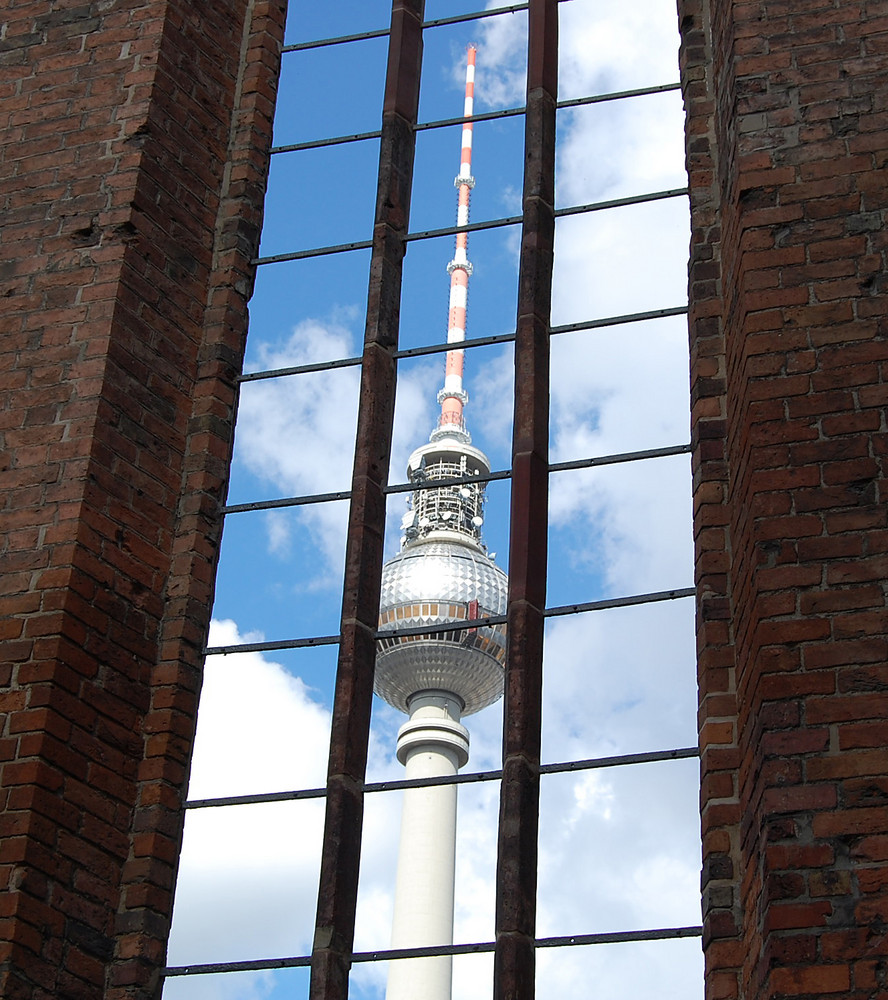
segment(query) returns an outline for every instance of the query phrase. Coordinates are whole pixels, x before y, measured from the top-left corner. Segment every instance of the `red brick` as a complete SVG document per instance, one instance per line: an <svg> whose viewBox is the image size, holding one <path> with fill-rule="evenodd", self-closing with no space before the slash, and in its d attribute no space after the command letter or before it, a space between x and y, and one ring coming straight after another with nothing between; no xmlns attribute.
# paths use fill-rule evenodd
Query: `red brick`
<svg viewBox="0 0 888 1000"><path fill-rule="evenodd" d="M804 995L813 995L818 996L846 992L850 989L850 971L847 965L834 965L816 964L806 968L785 967L772 970L770 974L770 985L776 995L789 997Z"/></svg>

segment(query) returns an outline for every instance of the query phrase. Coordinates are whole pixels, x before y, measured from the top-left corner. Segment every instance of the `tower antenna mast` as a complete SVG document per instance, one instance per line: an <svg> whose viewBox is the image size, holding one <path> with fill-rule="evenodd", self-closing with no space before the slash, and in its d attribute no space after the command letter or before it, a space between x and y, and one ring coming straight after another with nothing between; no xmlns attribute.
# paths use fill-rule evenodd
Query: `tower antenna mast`
<svg viewBox="0 0 888 1000"><path fill-rule="evenodd" d="M469 45L467 58L465 96L459 173L453 182L458 189L457 226L464 227L469 221L470 195L475 183L471 170L473 127L474 78L476 49ZM454 257L447 266L450 277L450 288L447 342L453 345L465 341L468 285L473 266L467 259L468 233L460 230L456 236L456 247ZM466 434L463 410L468 398L463 388L464 351L460 347L447 351L444 388L437 394L441 409L437 434Z"/></svg>

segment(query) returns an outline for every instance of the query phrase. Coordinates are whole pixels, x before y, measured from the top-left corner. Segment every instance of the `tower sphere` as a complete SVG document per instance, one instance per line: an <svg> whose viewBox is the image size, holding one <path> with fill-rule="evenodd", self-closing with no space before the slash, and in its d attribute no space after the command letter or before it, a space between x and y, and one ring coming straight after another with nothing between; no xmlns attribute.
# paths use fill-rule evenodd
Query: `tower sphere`
<svg viewBox="0 0 888 1000"><path fill-rule="evenodd" d="M383 570L380 630L409 627L505 614L507 594L507 575L478 548L446 538L443 530L409 546L388 562ZM380 639L376 670L376 692L389 703L407 713L410 696L425 690L441 690L453 693L464 703L463 715L474 713L496 701L502 695L505 652L505 629L500 625Z"/></svg>
<svg viewBox="0 0 888 1000"><path fill-rule="evenodd" d="M484 483L468 482L415 489L411 509L405 517L402 550L383 567L379 627L381 632L505 614L507 603L507 576L486 553L480 537ZM375 683L375 692L395 707L409 713L409 699L420 692L435 690L452 693L463 703L462 715L474 713L496 701L502 695L505 652L505 626L496 625L379 639ZM466 433L447 434L416 450L408 462L408 473L417 487L440 480L465 479L490 472L485 454L470 445Z"/></svg>

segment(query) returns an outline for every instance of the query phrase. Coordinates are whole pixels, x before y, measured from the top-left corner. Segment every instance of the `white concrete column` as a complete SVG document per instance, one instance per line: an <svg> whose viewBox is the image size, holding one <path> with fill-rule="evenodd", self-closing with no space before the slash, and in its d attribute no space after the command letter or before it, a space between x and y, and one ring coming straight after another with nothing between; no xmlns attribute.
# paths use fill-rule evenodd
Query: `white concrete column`
<svg viewBox="0 0 888 1000"><path fill-rule="evenodd" d="M452 944L453 927L457 785L410 788L404 792L391 947L396 949ZM469 733L459 722L462 704L454 695L440 691L426 691L413 696L409 701L410 719L399 730L397 753L408 779L453 775L468 761ZM386 1000L451 1000L452 956L393 960L389 964Z"/></svg>

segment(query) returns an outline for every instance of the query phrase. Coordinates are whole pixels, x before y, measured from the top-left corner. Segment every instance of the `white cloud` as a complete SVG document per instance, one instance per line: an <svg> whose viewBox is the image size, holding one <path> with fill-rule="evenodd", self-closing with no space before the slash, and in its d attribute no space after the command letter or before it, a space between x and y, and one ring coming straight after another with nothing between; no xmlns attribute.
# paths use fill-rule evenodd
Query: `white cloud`
<svg viewBox="0 0 888 1000"><path fill-rule="evenodd" d="M527 18L525 13L515 13L481 21L476 65L475 90L479 108L501 108L523 103L525 94L525 70L527 39ZM453 71L464 79L464 56L460 56L461 65ZM488 7L500 6L497 2L489 2Z"/></svg>
<svg viewBox="0 0 888 1000"><path fill-rule="evenodd" d="M329 715L317 693L279 664L267 660L261 652L211 656L206 662L188 797L195 799L274 791L291 788L318 787L325 782ZM212 621L209 642L210 646L224 646L263 640L260 633L240 634L235 621Z"/></svg>
<svg viewBox="0 0 888 1000"><path fill-rule="evenodd" d="M472 363L470 378L471 389L470 402L467 418L470 428L474 433L483 432L486 445L492 450L496 449L508 456L511 451L511 442L514 376L513 371L513 346L508 344L490 353L483 364L477 364L470 353L469 359Z"/></svg>
<svg viewBox="0 0 888 1000"><path fill-rule="evenodd" d="M593 0L573 0L559 6L559 88L561 97L566 98L673 82L677 78L678 31L674 5L663 0L640 0L628 6L603 5ZM526 46L527 19L525 13L514 13L481 21L476 89L479 101L493 108L524 102L525 90L524 66ZM501 6L500 0L488 0L488 8Z"/></svg>
<svg viewBox="0 0 888 1000"><path fill-rule="evenodd" d="M284 559L290 554L292 547L292 526L287 512L283 510L270 510L265 513L265 519L268 542L268 552Z"/></svg>
<svg viewBox="0 0 888 1000"><path fill-rule="evenodd" d="M170 965L225 961L298 953L310 947L323 819L323 800L255 805L192 809L187 814L169 953ZM188 798L194 799L322 786L325 778L330 715L304 682L258 652L209 657L206 664ZM269 995L275 977L266 972L226 977L172 978L165 984L165 1000L239 997L258 1000ZM234 621L212 622L210 644L225 645L261 639L257 634L240 634Z"/></svg>
<svg viewBox="0 0 888 1000"><path fill-rule="evenodd" d="M316 901L324 807L322 798L251 805L191 809L187 815L169 954L170 965L289 956L310 952ZM331 715L319 695L281 665L260 652L210 656L206 664L188 798L195 799L324 787ZM394 794L377 794L367 799L360 922L371 929L384 928L387 945L396 844L391 832L398 827L399 801ZM205 1000L232 997L260 1000L274 991L275 975L263 972L236 975L171 978L165 985L164 1000ZM400 776L400 767L394 759L391 723L399 718L392 710L388 722L370 741L370 768L377 778ZM212 621L209 644L226 645L262 640L259 633L241 633L234 621Z"/></svg>
<svg viewBox="0 0 888 1000"><path fill-rule="evenodd" d="M693 619L693 603L688 599L590 613L550 621L546 633L544 661L544 758L552 762L676 748L693 744L695 736L695 697Z"/></svg>
<svg viewBox="0 0 888 1000"><path fill-rule="evenodd" d="M687 202L683 197L663 200L559 219L556 228L556 251L553 296L553 324L558 325L681 305L686 297L686 256L689 236Z"/></svg>

